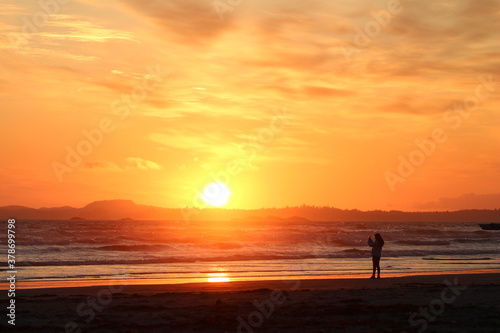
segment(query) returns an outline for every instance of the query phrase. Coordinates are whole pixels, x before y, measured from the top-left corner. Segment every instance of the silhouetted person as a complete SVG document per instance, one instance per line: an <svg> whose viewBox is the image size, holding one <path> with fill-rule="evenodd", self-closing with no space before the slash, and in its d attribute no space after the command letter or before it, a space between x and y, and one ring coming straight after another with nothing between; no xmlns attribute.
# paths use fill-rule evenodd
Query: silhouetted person
<svg viewBox="0 0 500 333"><path fill-rule="evenodd" d="M372 279L376 278L375 277L375 272L377 271L378 273L377 278L380 278L380 264L381 254L382 248L384 244L384 241L379 233L375 233L375 241L371 240L371 235L368 240L368 245L373 248L372 249L372 253L373 271L371 278Z"/></svg>

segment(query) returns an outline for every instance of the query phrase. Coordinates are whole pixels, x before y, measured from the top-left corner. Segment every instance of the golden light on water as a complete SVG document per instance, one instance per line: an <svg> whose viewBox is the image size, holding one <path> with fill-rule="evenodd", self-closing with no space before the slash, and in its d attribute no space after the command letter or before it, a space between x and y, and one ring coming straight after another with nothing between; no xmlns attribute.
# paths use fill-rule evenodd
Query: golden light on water
<svg viewBox="0 0 500 333"><path fill-rule="evenodd" d="M221 282L229 282L230 280L230 279L227 275L227 273L208 273L209 277L207 278L208 282L214 282L212 283Z"/></svg>

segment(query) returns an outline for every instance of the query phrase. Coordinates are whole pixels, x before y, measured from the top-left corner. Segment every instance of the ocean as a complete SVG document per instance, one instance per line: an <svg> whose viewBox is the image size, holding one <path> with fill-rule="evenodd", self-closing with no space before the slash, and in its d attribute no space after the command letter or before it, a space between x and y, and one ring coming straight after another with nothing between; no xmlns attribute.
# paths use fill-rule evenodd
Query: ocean
<svg viewBox="0 0 500 333"><path fill-rule="evenodd" d="M332 275L371 275L371 259L367 239L377 231L385 240L381 264L382 276L386 273L407 273L464 270L500 269L500 231L484 231L475 223L383 222L209 222L129 221L17 220L16 225L16 263L18 281L61 281L115 279L162 279L164 283L269 279L290 279L322 277ZM6 242L2 241L1 248L2 253L7 253ZM2 222L1 227L6 230L6 223Z"/></svg>

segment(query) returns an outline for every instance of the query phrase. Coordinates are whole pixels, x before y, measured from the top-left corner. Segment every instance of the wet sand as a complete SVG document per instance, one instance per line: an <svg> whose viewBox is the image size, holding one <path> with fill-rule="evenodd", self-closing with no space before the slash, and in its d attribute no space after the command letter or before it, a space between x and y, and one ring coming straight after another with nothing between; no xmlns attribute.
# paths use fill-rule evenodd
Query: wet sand
<svg viewBox="0 0 500 333"><path fill-rule="evenodd" d="M457 332L497 332L500 325L500 273L496 270L476 272L442 272L438 274L393 277L372 280L365 278L337 278L306 280L242 281L212 283L164 284L151 283L133 284L126 281L99 281L100 286L80 286L76 283L67 288L51 288L25 289L21 283L16 293L16 329L8 324L5 314L0 326L14 332L244 332Z"/></svg>

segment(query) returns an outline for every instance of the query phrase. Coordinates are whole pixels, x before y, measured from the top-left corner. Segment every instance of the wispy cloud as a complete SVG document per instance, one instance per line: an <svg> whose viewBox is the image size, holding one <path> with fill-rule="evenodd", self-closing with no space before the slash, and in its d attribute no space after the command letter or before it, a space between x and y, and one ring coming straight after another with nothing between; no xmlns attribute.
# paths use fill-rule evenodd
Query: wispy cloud
<svg viewBox="0 0 500 333"><path fill-rule="evenodd" d="M169 1L151 0L124 0L130 7L148 17L159 26L171 37L172 37L178 42L189 45L193 44L197 45L204 44L220 35L227 30L232 28L231 20L220 20L213 8L212 1L186 0L173 0Z"/></svg>
<svg viewBox="0 0 500 333"><path fill-rule="evenodd" d="M88 171L111 172L124 172L136 170L142 171L155 170L161 170L164 168L162 166L150 160L145 159L137 157L127 157L124 162L119 163L108 161L100 161L86 162L82 165L84 169Z"/></svg>
<svg viewBox="0 0 500 333"><path fill-rule="evenodd" d="M140 170L161 170L162 168L160 165L152 161L136 157L130 157L126 159L127 163L127 167L129 167Z"/></svg>
<svg viewBox="0 0 500 333"><path fill-rule="evenodd" d="M41 38L54 39L66 39L78 42L93 42L102 43L111 40L126 40L134 42L137 42L132 31L127 31L112 29L80 17L67 15L56 15L47 25L47 29L40 33Z"/></svg>

